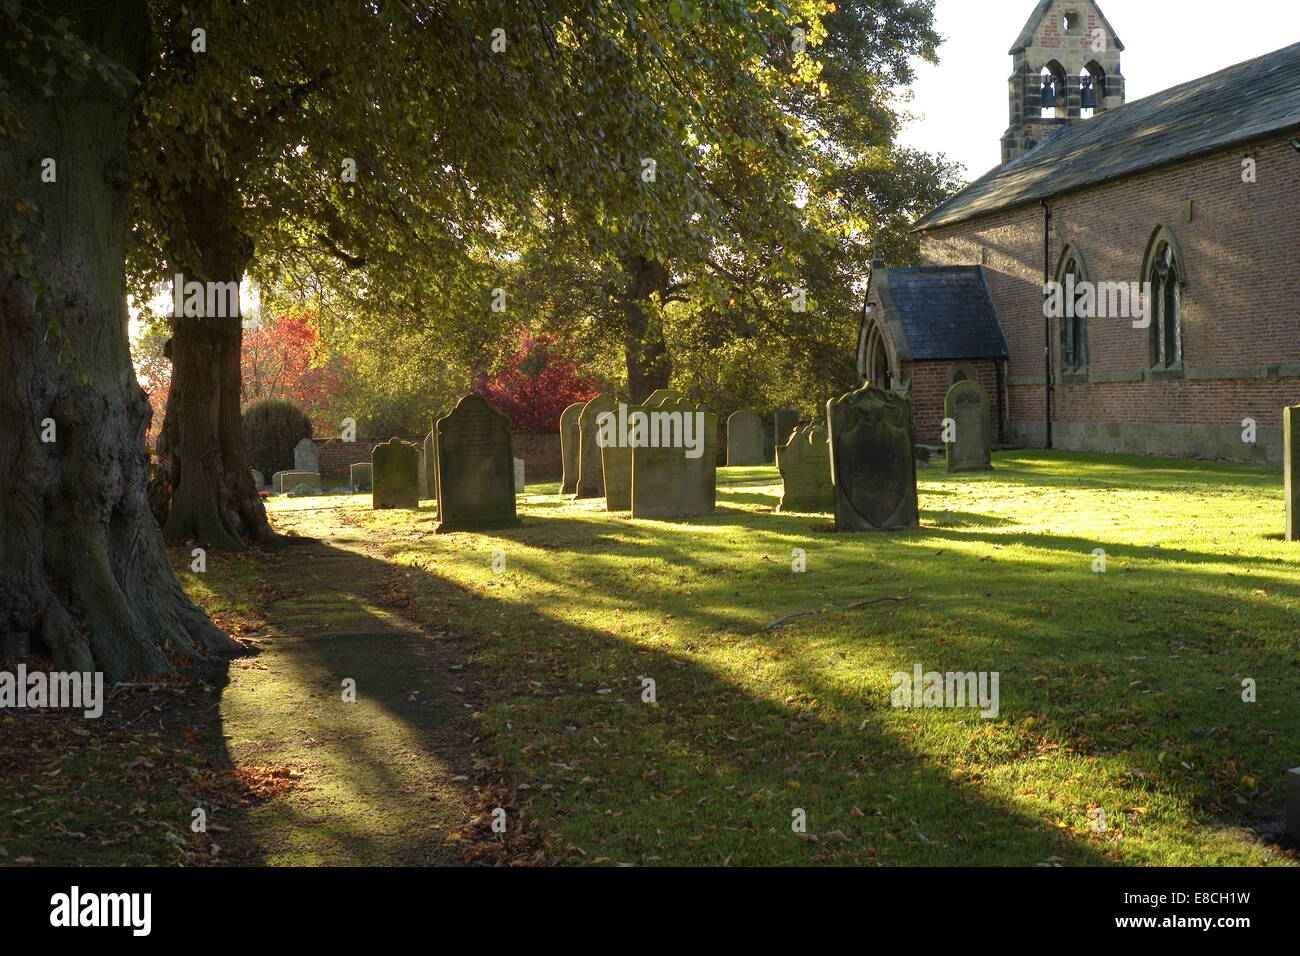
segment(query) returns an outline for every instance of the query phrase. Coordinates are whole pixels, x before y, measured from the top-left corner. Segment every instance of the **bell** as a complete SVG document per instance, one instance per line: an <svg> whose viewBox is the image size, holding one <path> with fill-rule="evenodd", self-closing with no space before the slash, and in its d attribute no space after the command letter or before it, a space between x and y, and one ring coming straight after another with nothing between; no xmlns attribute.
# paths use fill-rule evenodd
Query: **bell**
<svg viewBox="0 0 1300 956"><path fill-rule="evenodd" d="M1082 109L1095 109L1096 103L1093 80L1090 76L1082 80L1080 91L1081 96L1080 105Z"/></svg>
<svg viewBox="0 0 1300 956"><path fill-rule="evenodd" d="M1048 77L1045 81L1041 91L1041 108L1048 109L1056 107L1056 96L1052 79Z"/></svg>

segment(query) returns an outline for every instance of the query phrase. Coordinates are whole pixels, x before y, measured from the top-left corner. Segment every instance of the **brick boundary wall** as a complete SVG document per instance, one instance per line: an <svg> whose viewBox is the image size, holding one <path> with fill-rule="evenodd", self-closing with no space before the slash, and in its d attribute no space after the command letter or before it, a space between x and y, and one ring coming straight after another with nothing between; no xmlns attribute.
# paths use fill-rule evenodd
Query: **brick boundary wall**
<svg viewBox="0 0 1300 956"><path fill-rule="evenodd" d="M1050 246L1054 269L1067 242L1079 248L1090 281L1137 282L1152 233L1162 224L1172 233L1180 249L1186 282L1183 291L1183 370L1172 378L1150 370L1146 330L1134 329L1128 319L1096 318L1088 322L1088 370L1084 382L1065 382L1059 370L1059 328L1053 334L1053 444L1071 450L1279 462L1282 456L1281 425L1283 407L1300 403L1300 343L1297 292L1300 282L1300 158L1286 134L1050 199L1053 216ZM1008 369L1009 441L1041 446L1044 440L1042 209L1034 204L927 231L921 241L923 265L983 264L1011 355ZM1241 442L1242 422L1249 417L1258 424L1259 442L1252 446ZM1256 160L1256 183L1242 183L1242 160Z"/></svg>
<svg viewBox="0 0 1300 956"><path fill-rule="evenodd" d="M541 434L515 433L512 438L514 456L525 460L525 474L527 482L555 480L561 476L562 466L559 433ZM373 448L390 439L359 438L351 444L336 438L314 440L319 453L322 478L347 479L350 475L350 466L355 463L369 462ZM395 436L400 439L421 446L425 436Z"/></svg>

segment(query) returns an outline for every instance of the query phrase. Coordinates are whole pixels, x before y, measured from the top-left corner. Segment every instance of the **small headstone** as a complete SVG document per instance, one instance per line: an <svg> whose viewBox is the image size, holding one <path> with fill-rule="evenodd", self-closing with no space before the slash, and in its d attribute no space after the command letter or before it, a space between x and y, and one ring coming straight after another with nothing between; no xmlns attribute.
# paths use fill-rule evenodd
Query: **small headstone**
<svg viewBox="0 0 1300 956"><path fill-rule="evenodd" d="M579 418L579 474L575 495L578 499L604 496L603 466L598 438L598 415L604 411L617 412L617 402L603 393L585 404Z"/></svg>
<svg viewBox="0 0 1300 956"><path fill-rule="evenodd" d="M419 470L420 451L416 445L393 438L389 442L377 444L371 451L372 509L402 508L418 510Z"/></svg>
<svg viewBox="0 0 1300 956"><path fill-rule="evenodd" d="M509 418L478 395L471 394L463 397L452 411L435 424L438 447L438 533L499 527L517 523L511 429Z"/></svg>
<svg viewBox="0 0 1300 956"><path fill-rule="evenodd" d="M988 394L981 384L971 379L955 383L947 392L944 405L944 417L953 421L956 441L945 443L947 472L959 472L992 469L989 440L990 415Z"/></svg>
<svg viewBox="0 0 1300 956"><path fill-rule="evenodd" d="M320 475L316 472L285 471L277 472L273 478L273 491L277 494L284 494L300 485L306 485L316 493L320 493L321 487Z"/></svg>
<svg viewBox="0 0 1300 956"><path fill-rule="evenodd" d="M1286 831L1292 840L1300 845L1300 766L1287 771Z"/></svg>
<svg viewBox="0 0 1300 956"><path fill-rule="evenodd" d="M516 493L520 493L524 492L526 486L525 481L525 460L520 458L513 458L513 467L514 489Z"/></svg>
<svg viewBox="0 0 1300 956"><path fill-rule="evenodd" d="M919 522L910 402L906 399L868 384L827 404L827 425L830 438L832 477L835 490L835 522L837 531L896 530L917 528Z"/></svg>
<svg viewBox="0 0 1300 956"><path fill-rule="evenodd" d="M281 476L288 472L285 471L277 471L272 474L270 486L272 492L278 494L280 493L281 484L280 480Z"/></svg>
<svg viewBox="0 0 1300 956"><path fill-rule="evenodd" d="M632 456L633 450L630 444L608 443L601 446L602 468L605 491L606 510L612 512L623 512L631 510L632 483ZM625 423L634 411L644 411L644 406L625 406L618 411Z"/></svg>
<svg viewBox="0 0 1300 956"><path fill-rule="evenodd" d="M727 420L727 463L728 467L766 464L766 457L764 451L764 431L762 419L757 413L751 410L740 410L732 414Z"/></svg>
<svg viewBox="0 0 1300 956"><path fill-rule="evenodd" d="M649 441L658 443L658 447L638 445L632 449L631 513L634 518L666 519L713 513L716 503L717 414L703 411L683 398L653 397L641 408L650 416ZM656 420L656 414L675 417Z"/></svg>
<svg viewBox="0 0 1300 956"><path fill-rule="evenodd" d="M572 494L576 492L579 474L580 446L579 419L586 402L576 402L565 408L561 416L559 426L562 456L562 477L561 494Z"/></svg>
<svg viewBox="0 0 1300 956"><path fill-rule="evenodd" d="M366 492L371 491L371 463L367 462L355 463L350 466L350 487L353 493Z"/></svg>
<svg viewBox="0 0 1300 956"><path fill-rule="evenodd" d="M1284 476L1286 507L1286 541L1300 541L1300 406L1286 407L1283 414L1284 448Z"/></svg>
<svg viewBox="0 0 1300 956"><path fill-rule="evenodd" d="M783 512L826 513L834 512L835 494L831 476L830 453L825 424L814 423L795 429L787 444L777 449L777 465L783 481L783 493L776 511Z"/></svg>
<svg viewBox="0 0 1300 956"><path fill-rule="evenodd" d="M265 479L262 473L256 469L251 469L251 475L255 488L259 490L265 487Z"/></svg>
<svg viewBox="0 0 1300 956"><path fill-rule="evenodd" d="M799 421L799 411L795 409L784 408L775 410L774 417L774 439L776 447L780 448L787 444Z"/></svg>
<svg viewBox="0 0 1300 956"><path fill-rule="evenodd" d="M319 451L314 441L309 438L304 438L294 447L294 470L299 472L320 473Z"/></svg>

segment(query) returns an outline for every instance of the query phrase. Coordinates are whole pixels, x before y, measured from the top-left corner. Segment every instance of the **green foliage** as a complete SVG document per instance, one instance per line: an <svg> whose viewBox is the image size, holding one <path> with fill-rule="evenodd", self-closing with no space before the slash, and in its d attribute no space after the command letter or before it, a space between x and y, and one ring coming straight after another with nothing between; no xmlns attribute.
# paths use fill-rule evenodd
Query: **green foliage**
<svg viewBox="0 0 1300 956"><path fill-rule="evenodd" d="M313 437L310 418L301 406L291 401L280 399L261 399L251 403L243 409L242 428L250 466L262 472L268 481L276 471L291 470L294 466L293 448L304 438Z"/></svg>

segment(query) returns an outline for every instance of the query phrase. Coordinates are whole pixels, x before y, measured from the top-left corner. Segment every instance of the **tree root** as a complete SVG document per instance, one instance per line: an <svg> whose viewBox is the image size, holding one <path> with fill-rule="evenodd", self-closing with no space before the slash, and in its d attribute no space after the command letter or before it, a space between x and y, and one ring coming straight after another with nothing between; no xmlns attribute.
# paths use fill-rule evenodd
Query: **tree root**
<svg viewBox="0 0 1300 956"><path fill-rule="evenodd" d="M834 610L847 610L889 601L900 602L910 600L910 596L902 596L900 597L883 597L864 600L841 606L827 605L822 607L793 613L782 616L754 633L759 633L774 630L789 620L808 615Z"/></svg>

